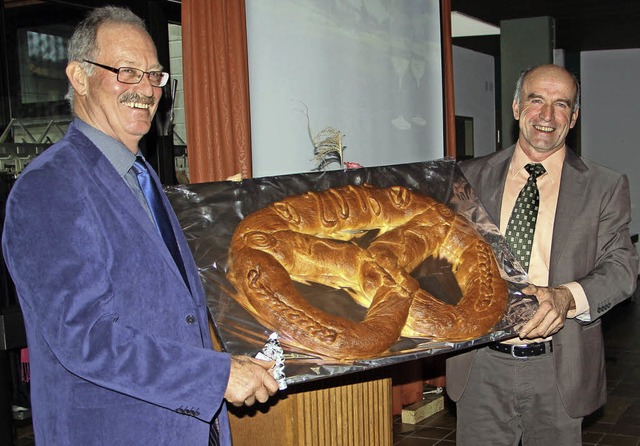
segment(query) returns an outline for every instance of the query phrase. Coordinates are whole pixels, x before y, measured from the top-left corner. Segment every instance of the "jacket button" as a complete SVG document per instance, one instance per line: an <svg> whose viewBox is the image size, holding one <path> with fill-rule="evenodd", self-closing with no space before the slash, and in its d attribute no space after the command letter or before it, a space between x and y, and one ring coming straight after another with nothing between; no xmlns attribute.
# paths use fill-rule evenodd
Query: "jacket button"
<svg viewBox="0 0 640 446"><path fill-rule="evenodd" d="M191 315L189 315L186 317L186 321L188 324L192 324L195 323L196 319L195 316Z"/></svg>

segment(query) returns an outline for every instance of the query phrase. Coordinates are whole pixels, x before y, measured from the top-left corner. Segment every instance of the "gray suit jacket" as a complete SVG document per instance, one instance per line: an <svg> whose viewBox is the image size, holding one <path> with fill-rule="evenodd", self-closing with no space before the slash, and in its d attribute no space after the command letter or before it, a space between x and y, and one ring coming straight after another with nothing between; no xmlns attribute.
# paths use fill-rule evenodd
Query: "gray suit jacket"
<svg viewBox="0 0 640 446"><path fill-rule="evenodd" d="M631 295L635 289L638 267L638 256L630 238L628 227L630 219L630 197L627 177L581 158L568 149L565 159L555 220L551 253L549 286L555 286L574 281L582 285L589 302L592 323L585 324L568 318L564 327L553 337L554 349L553 353L559 391L568 414L574 417L585 416L604 404L606 397L604 350L600 317L614 306ZM514 147L490 155L462 162L461 169L491 217L498 226L504 185ZM472 350L447 359L447 392L454 401L461 399L476 350Z"/></svg>

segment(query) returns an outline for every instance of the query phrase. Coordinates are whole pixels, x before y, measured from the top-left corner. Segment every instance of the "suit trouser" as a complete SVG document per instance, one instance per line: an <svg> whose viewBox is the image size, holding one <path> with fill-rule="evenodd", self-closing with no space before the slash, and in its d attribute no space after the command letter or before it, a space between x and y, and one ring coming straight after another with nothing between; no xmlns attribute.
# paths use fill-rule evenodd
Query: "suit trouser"
<svg viewBox="0 0 640 446"><path fill-rule="evenodd" d="M515 358L507 354L491 350L485 347L478 350L471 369L469 379L463 395L457 403L457 426L456 441L459 446L501 446L517 446L522 438L522 446L582 445L581 430L582 418L572 418L566 413L557 388L553 357L551 353L525 358Z"/></svg>

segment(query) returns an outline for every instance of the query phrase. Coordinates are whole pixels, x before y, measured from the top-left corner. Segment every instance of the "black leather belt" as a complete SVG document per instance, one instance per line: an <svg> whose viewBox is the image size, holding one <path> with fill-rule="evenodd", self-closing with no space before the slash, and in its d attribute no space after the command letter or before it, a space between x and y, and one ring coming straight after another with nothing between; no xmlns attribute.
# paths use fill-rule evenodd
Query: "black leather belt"
<svg viewBox="0 0 640 446"><path fill-rule="evenodd" d="M508 354L515 358L523 358L542 355L553 351L552 341L547 341L547 342L518 345L508 344L495 342L495 343L488 344L488 348L503 353Z"/></svg>

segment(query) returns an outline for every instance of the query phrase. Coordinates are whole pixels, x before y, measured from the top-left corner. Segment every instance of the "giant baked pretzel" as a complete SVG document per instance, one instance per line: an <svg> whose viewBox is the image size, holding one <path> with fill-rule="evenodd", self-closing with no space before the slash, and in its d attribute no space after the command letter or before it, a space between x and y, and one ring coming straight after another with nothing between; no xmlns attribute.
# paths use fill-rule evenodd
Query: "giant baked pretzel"
<svg viewBox="0 0 640 446"><path fill-rule="evenodd" d="M287 197L247 216L237 227L230 245L228 278L237 290L233 297L264 326L279 333L288 344L332 358L345 359L370 358L385 352L402 336L454 341L473 339L487 333L504 314L508 293L506 284L500 275L491 247L482 239L465 219L434 199L402 187L378 188L364 185L342 187ZM355 301L368 309L363 321L356 322L326 313L308 303L294 286L293 281L321 284L346 290ZM463 296L456 306L445 304L422 289L410 273L431 255L448 260ZM353 242L357 236L374 229L380 233L366 249Z"/></svg>

